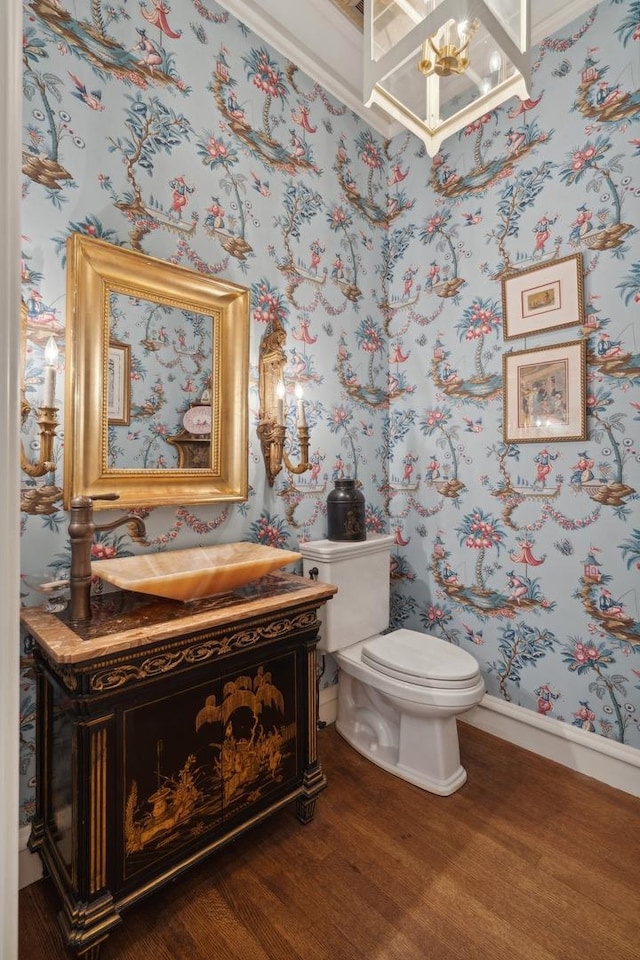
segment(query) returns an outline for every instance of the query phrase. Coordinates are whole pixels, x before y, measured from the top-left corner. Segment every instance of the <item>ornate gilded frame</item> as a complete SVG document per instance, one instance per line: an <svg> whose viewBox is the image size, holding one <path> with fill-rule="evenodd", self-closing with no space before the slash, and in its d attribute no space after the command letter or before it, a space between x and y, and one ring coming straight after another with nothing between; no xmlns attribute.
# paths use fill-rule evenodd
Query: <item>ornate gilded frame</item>
<svg viewBox="0 0 640 960"><path fill-rule="evenodd" d="M64 505L67 510L73 497L80 495L99 497L115 492L119 495L118 508L240 501L248 498L249 290L244 287L81 234L72 234L67 243L67 341L65 380ZM211 317L213 334L212 378L216 385L211 436L211 468L143 469L113 469L108 466L108 414L106 389L110 339L109 301L113 291ZM97 499L96 507L114 507Z"/></svg>
<svg viewBox="0 0 640 960"><path fill-rule="evenodd" d="M509 352L503 355L503 438L506 443L575 441L587 439L586 385L586 341L583 339L527 350Z"/></svg>
<svg viewBox="0 0 640 960"><path fill-rule="evenodd" d="M584 320L584 300L582 255L578 253L535 266L504 277L502 282L503 331L505 340L561 329L582 324Z"/></svg>

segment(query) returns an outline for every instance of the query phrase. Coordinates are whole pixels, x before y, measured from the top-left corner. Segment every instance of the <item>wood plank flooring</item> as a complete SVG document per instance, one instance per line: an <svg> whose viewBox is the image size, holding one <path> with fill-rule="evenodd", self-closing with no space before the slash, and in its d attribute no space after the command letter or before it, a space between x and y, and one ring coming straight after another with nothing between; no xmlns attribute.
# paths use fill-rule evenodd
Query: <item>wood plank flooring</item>
<svg viewBox="0 0 640 960"><path fill-rule="evenodd" d="M102 947L101 960L611 960L638 960L640 953L640 800L460 723L461 752L469 782L451 798L438 798L385 773L355 753L330 726L319 733L320 754L330 787L319 797L313 822L303 827L288 808L132 909ZM57 899L46 879L20 892L20 960L64 960L66 954L56 923Z"/></svg>

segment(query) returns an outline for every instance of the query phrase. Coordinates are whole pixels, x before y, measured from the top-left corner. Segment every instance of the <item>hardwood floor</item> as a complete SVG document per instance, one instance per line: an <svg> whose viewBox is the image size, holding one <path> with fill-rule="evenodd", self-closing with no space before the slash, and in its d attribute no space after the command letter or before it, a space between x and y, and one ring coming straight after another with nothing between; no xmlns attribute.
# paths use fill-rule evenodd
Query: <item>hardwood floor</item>
<svg viewBox="0 0 640 960"><path fill-rule="evenodd" d="M636 960L640 955L640 801L461 723L461 751L469 782L451 798L437 798L380 770L352 750L330 726L319 734L320 753L330 786L319 798L313 822L303 827L288 808L132 909L102 947L101 960L609 960ZM57 900L49 882L41 881L20 892L20 960L62 960L66 955L56 923Z"/></svg>

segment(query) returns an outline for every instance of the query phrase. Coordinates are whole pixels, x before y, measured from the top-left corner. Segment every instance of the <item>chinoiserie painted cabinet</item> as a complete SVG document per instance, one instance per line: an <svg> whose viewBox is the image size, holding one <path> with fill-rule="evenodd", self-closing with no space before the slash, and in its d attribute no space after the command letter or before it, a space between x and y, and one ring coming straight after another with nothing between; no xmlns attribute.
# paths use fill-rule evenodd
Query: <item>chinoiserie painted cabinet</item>
<svg viewBox="0 0 640 960"><path fill-rule="evenodd" d="M39 853L61 899L60 922L67 946L76 957L98 960L101 945L127 908L288 803L295 802L298 817L304 824L312 820L317 796L327 784L317 754L317 610L337 591L331 585L314 583L292 574L269 575L233 593L188 605L125 593L110 593L92 602L92 619L81 631L65 621L65 614L46 613L42 608L26 608L21 619L33 637L37 684L37 769L36 806L29 846Z"/></svg>

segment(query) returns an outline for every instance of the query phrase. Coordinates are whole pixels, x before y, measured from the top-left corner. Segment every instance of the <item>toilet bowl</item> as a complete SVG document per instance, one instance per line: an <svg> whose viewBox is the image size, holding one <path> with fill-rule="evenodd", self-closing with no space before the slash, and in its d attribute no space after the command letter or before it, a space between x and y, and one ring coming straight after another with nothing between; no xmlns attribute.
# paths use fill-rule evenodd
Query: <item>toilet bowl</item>
<svg viewBox="0 0 640 960"><path fill-rule="evenodd" d="M435 637L410 630L397 631L359 642L337 653L336 659L340 669L337 728L343 737L361 753L383 768L424 789L443 796L455 792L466 780L466 772L460 762L456 717L478 704L484 693L484 683L477 663L470 654ZM372 644L377 645L376 652L385 655L386 665L369 659L366 652ZM396 642L406 651L401 663L405 673L393 665ZM416 673L409 673L412 657L406 653L407 647L414 652Z"/></svg>
<svg viewBox="0 0 640 960"><path fill-rule="evenodd" d="M465 783L467 774L460 762L456 717L480 703L485 689L477 660L468 652L432 635L405 629L384 633L389 613L389 566L392 537L379 535L358 543L340 543L326 540L309 542L300 546L305 573L315 572L319 580L338 586L338 593L323 609L318 650L333 654L339 668L337 730L356 750L382 768L430 792L446 797Z"/></svg>

